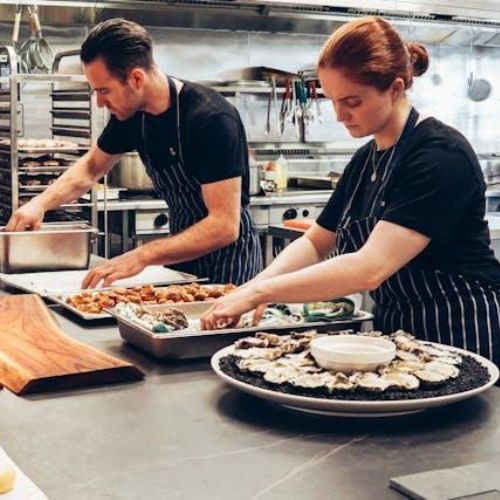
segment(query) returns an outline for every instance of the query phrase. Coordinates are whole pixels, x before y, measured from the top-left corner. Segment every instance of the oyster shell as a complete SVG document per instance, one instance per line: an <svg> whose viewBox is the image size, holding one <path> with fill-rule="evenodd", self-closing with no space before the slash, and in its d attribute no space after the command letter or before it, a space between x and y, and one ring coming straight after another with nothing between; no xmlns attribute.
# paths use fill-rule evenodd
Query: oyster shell
<svg viewBox="0 0 500 500"><path fill-rule="evenodd" d="M265 381L277 384L281 384L289 382L293 379L301 375L301 371L296 368L288 366L283 367L283 366L280 367L273 364L267 368L263 376Z"/></svg>
<svg viewBox="0 0 500 500"><path fill-rule="evenodd" d="M267 341L268 346L273 347L280 345L281 341L281 339L279 335L263 332L257 332L254 336L258 339Z"/></svg>
<svg viewBox="0 0 500 500"><path fill-rule="evenodd" d="M261 358L269 360L275 360L282 356L283 352L280 348L268 348L250 347L252 348L239 349L235 349L234 355L241 358Z"/></svg>
<svg viewBox="0 0 500 500"><path fill-rule="evenodd" d="M338 371L334 376L334 380L327 382L327 387L330 391L337 390L343 391L347 390L351 390L356 387L356 383L351 380L348 376Z"/></svg>
<svg viewBox="0 0 500 500"><path fill-rule="evenodd" d="M266 359L262 358L249 358L245 359L241 359L237 361L237 365L240 370L261 373L265 373L267 370L271 362Z"/></svg>
<svg viewBox="0 0 500 500"><path fill-rule="evenodd" d="M393 388L409 390L413 390L418 389L420 384L419 379L415 376L409 373L400 372L396 371L389 371L382 374L381 377L388 385L388 387Z"/></svg>
<svg viewBox="0 0 500 500"><path fill-rule="evenodd" d="M432 385L444 383L449 378L444 375L436 371L423 369L424 370L417 370L412 374L419 378L423 382L429 385Z"/></svg>
<svg viewBox="0 0 500 500"><path fill-rule="evenodd" d="M437 372L448 378L456 378L459 374L459 369L455 365L451 364L443 363L438 360L430 362L426 364L425 370L429 370Z"/></svg>
<svg viewBox="0 0 500 500"><path fill-rule="evenodd" d="M255 337L245 337L236 341L234 345L235 349L248 349L256 347L259 348L264 348L268 347L269 343L267 339L263 339Z"/></svg>
<svg viewBox="0 0 500 500"><path fill-rule="evenodd" d="M425 369L426 363L419 361L409 361L397 360L392 362L389 366L392 370L398 371L400 372L411 373L417 370L421 370Z"/></svg>
<svg viewBox="0 0 500 500"><path fill-rule="evenodd" d="M396 358L397 358L403 361L407 361L420 362L421 360L418 355L412 352L404 350L399 349L397 350L396 351Z"/></svg>
<svg viewBox="0 0 500 500"><path fill-rule="evenodd" d="M290 383L293 385L306 388L312 388L327 387L328 383L333 383L335 379L334 375L328 372L324 372L320 373L307 373L297 376L290 380Z"/></svg>
<svg viewBox="0 0 500 500"><path fill-rule="evenodd" d="M388 388L388 383L384 379L384 378L373 372L366 372L362 373L356 373L351 376L351 381L355 382L357 386L368 391L378 392L382 392Z"/></svg>

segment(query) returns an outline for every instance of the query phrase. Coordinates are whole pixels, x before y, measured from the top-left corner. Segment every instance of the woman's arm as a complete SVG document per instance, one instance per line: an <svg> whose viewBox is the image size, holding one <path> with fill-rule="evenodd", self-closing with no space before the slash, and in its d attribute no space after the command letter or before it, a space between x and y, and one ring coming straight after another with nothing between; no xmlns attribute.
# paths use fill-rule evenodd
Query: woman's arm
<svg viewBox="0 0 500 500"><path fill-rule="evenodd" d="M385 221L379 221L365 244L358 252L341 255L298 271L262 280L238 290L217 301L204 317L203 322L205 328L214 329L220 324L231 323L233 319L263 303L272 302L297 303L330 299L362 291L375 289L387 279L423 251L430 242L429 238L413 230Z"/></svg>

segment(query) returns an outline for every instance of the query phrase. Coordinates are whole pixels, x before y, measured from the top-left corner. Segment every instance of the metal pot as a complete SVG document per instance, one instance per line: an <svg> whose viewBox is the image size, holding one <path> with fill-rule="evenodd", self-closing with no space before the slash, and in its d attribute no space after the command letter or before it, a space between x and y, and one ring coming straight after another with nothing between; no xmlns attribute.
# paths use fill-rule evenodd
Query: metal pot
<svg viewBox="0 0 500 500"><path fill-rule="evenodd" d="M139 155L137 152L130 152L123 155L116 166L111 171L109 175L111 185L135 190L155 190L151 179L148 175Z"/></svg>

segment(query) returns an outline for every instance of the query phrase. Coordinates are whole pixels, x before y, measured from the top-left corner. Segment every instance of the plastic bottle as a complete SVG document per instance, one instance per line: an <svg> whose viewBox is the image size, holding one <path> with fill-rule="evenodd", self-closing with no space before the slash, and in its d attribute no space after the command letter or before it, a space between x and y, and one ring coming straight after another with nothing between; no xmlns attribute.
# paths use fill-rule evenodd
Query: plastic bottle
<svg viewBox="0 0 500 500"><path fill-rule="evenodd" d="M277 191L282 192L287 189L288 181L288 167L287 162L283 155L281 154L275 163L275 170Z"/></svg>

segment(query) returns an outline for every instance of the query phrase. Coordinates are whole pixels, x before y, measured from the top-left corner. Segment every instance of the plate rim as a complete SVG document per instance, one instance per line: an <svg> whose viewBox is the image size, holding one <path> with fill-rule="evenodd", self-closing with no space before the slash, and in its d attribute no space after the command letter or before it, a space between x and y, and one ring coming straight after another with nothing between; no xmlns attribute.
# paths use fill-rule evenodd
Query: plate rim
<svg viewBox="0 0 500 500"><path fill-rule="evenodd" d="M422 341L435 347L443 347L456 353L470 356L487 368L490 375L490 380L482 386L462 392L440 396L435 396L427 398L411 399L404 399L385 401L339 400L287 394L258 387L236 379L223 372L220 368L220 359L234 351L234 344L219 350L211 357L210 364L216 375L230 385L252 395L290 407L299 407L306 410L309 408L313 410L321 409L328 410L332 413L355 413L360 415L378 413L392 413L396 416L404 412L421 410L453 403L472 397L491 388L496 382L500 375L500 371L494 363L480 355L463 349L433 342Z"/></svg>

